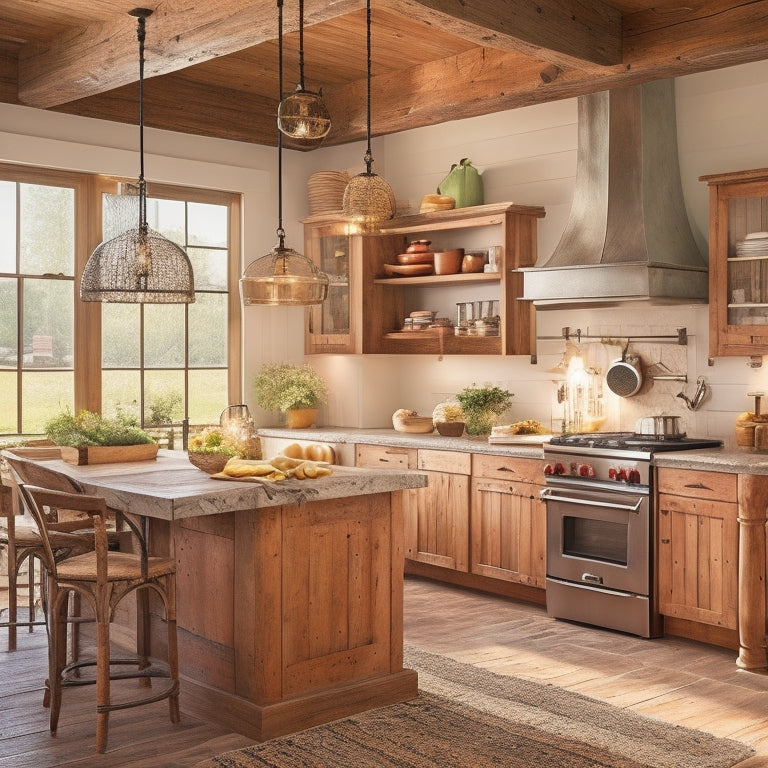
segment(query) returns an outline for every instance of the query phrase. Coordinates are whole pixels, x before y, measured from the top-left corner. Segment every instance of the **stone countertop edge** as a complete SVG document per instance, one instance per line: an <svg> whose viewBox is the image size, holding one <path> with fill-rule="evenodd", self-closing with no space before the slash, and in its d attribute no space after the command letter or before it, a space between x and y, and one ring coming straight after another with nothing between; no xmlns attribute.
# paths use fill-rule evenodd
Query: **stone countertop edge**
<svg viewBox="0 0 768 768"><path fill-rule="evenodd" d="M456 451L543 459L543 446L532 444L489 444L486 437L445 437L438 434L419 434L399 432L393 429L364 429L333 427L303 429L259 428L257 433L262 436L328 443L353 443L396 446L410 448ZM653 466L742 474L768 475L768 454L751 448L712 448L704 449L660 452L653 455Z"/></svg>

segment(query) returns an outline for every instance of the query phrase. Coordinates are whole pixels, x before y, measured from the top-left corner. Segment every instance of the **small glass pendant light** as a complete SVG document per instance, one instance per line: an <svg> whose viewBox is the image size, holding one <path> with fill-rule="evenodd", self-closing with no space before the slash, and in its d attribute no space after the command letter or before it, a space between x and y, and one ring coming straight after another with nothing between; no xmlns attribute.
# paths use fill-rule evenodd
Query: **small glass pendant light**
<svg viewBox="0 0 768 768"><path fill-rule="evenodd" d="M343 198L343 211L346 216L359 223L362 229L368 231L375 229L380 222L393 218L396 206L395 198L392 189L385 179L371 171L373 160L371 145L371 1L367 0L367 20L366 24L367 38L367 149L364 159L366 171L355 176L347 183Z"/></svg>
<svg viewBox="0 0 768 768"><path fill-rule="evenodd" d="M126 230L114 237L99 244L89 258L81 277L80 298L84 301L135 303L191 303L195 301L193 270L186 252L177 244L149 228L146 219L146 184L144 176L144 138L143 105L144 50L146 18L153 13L150 9L136 8L128 13L137 19L137 36L139 44L139 97L140 173L138 181L138 227Z"/></svg>
<svg viewBox="0 0 768 768"><path fill-rule="evenodd" d="M282 197L282 132L278 130L278 245L265 255L251 262L246 268L240 281L241 296L244 305L309 305L322 303L327 298L329 278L307 257L293 249L285 247L285 232L283 228ZM281 95L283 86L282 66L283 54L282 16L283 0L277 0L279 24L279 86Z"/></svg>
<svg viewBox="0 0 768 768"><path fill-rule="evenodd" d="M316 140L318 145L323 138L329 133L331 126L331 118L327 108L322 99L322 89L316 93L305 89L303 36L304 24L304 0L299 0L299 59L300 81L294 92L290 95L282 99L278 107L278 127L282 133L294 139L308 140Z"/></svg>

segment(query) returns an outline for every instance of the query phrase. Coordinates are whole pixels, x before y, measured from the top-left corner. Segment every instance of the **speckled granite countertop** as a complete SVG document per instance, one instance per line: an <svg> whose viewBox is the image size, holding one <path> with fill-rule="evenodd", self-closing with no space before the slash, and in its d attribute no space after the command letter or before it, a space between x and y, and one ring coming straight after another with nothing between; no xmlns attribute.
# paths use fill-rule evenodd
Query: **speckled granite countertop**
<svg viewBox="0 0 768 768"><path fill-rule="evenodd" d="M543 458L542 446L535 444L489 444L486 437L444 437L437 434L416 434L399 432L392 429L362 429L329 427L307 429L262 428L258 430L260 435L294 440L333 443L358 443L468 452L534 458ZM768 474L768 454L747 448L709 449L663 452L655 454L653 461L655 466L746 474Z"/></svg>

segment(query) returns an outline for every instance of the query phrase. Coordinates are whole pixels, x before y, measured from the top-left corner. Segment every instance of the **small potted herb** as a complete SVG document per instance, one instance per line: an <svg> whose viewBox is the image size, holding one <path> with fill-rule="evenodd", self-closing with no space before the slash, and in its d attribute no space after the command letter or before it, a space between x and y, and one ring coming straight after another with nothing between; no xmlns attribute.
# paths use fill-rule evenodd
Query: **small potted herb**
<svg viewBox="0 0 768 768"><path fill-rule="evenodd" d="M105 417L97 413L84 410L76 415L67 410L47 422L44 427L45 435L56 445L62 447L62 458L70 463L87 464L139 460L155 458L158 446L152 436L140 428L136 418L120 413L113 417Z"/></svg>
<svg viewBox="0 0 768 768"><path fill-rule="evenodd" d="M463 410L465 417L467 435L485 435L490 434L497 418L509 408L513 396L512 392L496 387L479 387L474 383L459 392L456 397Z"/></svg>
<svg viewBox="0 0 768 768"><path fill-rule="evenodd" d="M255 398L258 405L265 410L277 410L286 414L288 427L309 427L314 423L319 405L327 400L327 386L323 378L308 364L298 365L286 363L269 363L262 366L253 384Z"/></svg>

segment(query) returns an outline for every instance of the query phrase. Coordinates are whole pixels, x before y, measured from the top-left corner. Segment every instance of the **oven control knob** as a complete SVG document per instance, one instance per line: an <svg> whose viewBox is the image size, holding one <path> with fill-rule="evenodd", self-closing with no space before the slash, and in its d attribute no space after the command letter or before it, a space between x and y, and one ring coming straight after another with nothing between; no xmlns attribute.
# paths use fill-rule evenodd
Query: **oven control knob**
<svg viewBox="0 0 768 768"><path fill-rule="evenodd" d="M635 469L630 469L628 473L628 483L639 484L641 479L639 470Z"/></svg>
<svg viewBox="0 0 768 768"><path fill-rule="evenodd" d="M557 475L564 475L565 473L565 468L563 464L559 462L557 462L554 467L554 474Z"/></svg>
<svg viewBox="0 0 768 768"><path fill-rule="evenodd" d="M544 474L549 476L554 474L554 468L552 464L549 463L545 465L543 470Z"/></svg>
<svg viewBox="0 0 768 768"><path fill-rule="evenodd" d="M620 467L617 472L616 479L622 482L627 482L629 476L627 468L623 467Z"/></svg>
<svg viewBox="0 0 768 768"><path fill-rule="evenodd" d="M589 478L595 478L595 472L594 467L588 464L581 464L578 468L578 475L582 477Z"/></svg>
<svg viewBox="0 0 768 768"><path fill-rule="evenodd" d="M608 470L608 478L611 480L616 480L618 477L618 471L616 467L611 466Z"/></svg>

